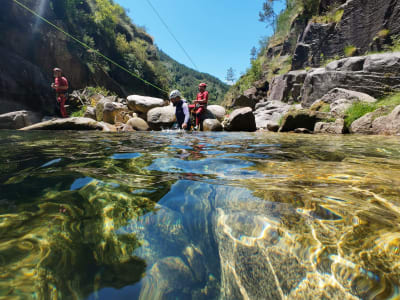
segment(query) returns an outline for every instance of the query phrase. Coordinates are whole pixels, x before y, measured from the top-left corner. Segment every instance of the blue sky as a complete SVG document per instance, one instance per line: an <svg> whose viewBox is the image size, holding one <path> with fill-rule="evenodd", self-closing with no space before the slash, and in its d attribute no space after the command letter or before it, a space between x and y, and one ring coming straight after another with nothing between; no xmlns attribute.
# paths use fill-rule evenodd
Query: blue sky
<svg viewBox="0 0 400 300"><path fill-rule="evenodd" d="M205 0L201 1L187 0L150 0L170 29L185 49L197 66L199 71L209 73L225 81L227 69L231 66L236 72L236 77L239 77L241 73L246 71L250 64L250 51L253 46L258 47L258 42L262 36L271 35L271 30L258 20L258 14L261 9L263 0ZM193 65L169 33L146 0L114 0L129 11L128 14L135 24L146 27L148 33L153 36L158 47L179 62L194 69Z"/></svg>

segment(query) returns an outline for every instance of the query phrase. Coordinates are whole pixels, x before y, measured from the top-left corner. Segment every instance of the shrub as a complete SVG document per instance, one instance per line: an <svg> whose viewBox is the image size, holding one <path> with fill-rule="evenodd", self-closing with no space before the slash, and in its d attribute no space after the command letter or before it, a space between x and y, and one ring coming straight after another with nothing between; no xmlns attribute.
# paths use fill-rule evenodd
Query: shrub
<svg viewBox="0 0 400 300"><path fill-rule="evenodd" d="M344 53L346 57L350 57L355 55L357 51L357 48L356 47L352 45L349 45L344 48Z"/></svg>
<svg viewBox="0 0 400 300"><path fill-rule="evenodd" d="M85 112L86 112L87 107L86 106L82 106L80 110L76 111L71 113L71 117L83 117Z"/></svg>
<svg viewBox="0 0 400 300"><path fill-rule="evenodd" d="M363 103L361 102L355 102L345 113L345 123L347 127L351 127L349 126L356 120L360 118L366 114L372 112L377 109L376 104Z"/></svg>

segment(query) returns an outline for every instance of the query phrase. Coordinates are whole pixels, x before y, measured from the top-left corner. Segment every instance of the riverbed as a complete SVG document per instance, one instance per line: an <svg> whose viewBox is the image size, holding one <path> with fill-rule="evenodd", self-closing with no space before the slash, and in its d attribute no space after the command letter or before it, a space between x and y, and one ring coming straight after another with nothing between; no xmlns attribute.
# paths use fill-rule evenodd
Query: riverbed
<svg viewBox="0 0 400 300"><path fill-rule="evenodd" d="M0 299L394 299L400 295L400 137L337 136L254 133L189 133L178 132L110 134L91 132L34 132L0 131Z"/></svg>

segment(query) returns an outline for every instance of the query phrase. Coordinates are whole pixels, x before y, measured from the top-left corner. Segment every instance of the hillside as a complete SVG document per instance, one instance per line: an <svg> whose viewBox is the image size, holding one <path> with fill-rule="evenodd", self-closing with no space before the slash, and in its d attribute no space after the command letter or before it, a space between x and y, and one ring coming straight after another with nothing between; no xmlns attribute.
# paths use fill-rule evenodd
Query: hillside
<svg viewBox="0 0 400 300"><path fill-rule="evenodd" d="M53 114L55 107L54 94L50 87L52 80L52 69L56 66L62 68L70 83L70 90L81 89L87 86L101 86L122 97L133 94L166 98L169 90L174 87L182 87L186 97L191 98L199 80L207 80L216 99L220 99L227 87L211 76L190 70L162 54L163 61L160 60L159 52L154 44L154 39L141 28L133 24L123 8L110 0L50 0L46 1L34 0L21 0L22 4L39 13L51 22L89 47L101 53L132 73L131 75L94 52L84 47L58 30L34 16L29 11L12 1L4 1L0 18L0 56L0 113L24 109L41 112L45 114ZM158 89L141 81L134 76L140 77L158 87Z"/></svg>
<svg viewBox="0 0 400 300"><path fill-rule="evenodd" d="M179 89L188 100L192 100L196 98L196 95L198 91L197 84L201 82L206 82L208 86L207 89L210 93L210 101L214 103L221 103L223 99L229 88L229 86L217 78L211 75L206 73L202 73L187 67L184 65L179 63L173 59L161 50L159 50L159 55L160 59L163 64L167 69L169 71L171 87L174 88Z"/></svg>

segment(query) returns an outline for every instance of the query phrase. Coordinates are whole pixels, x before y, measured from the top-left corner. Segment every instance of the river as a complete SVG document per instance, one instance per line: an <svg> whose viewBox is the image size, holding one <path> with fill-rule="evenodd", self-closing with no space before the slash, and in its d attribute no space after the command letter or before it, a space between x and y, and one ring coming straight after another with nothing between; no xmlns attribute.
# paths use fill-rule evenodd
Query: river
<svg viewBox="0 0 400 300"><path fill-rule="evenodd" d="M0 131L0 299L398 299L400 281L400 137L333 136L256 133L151 133L109 134L93 132L32 132Z"/></svg>

